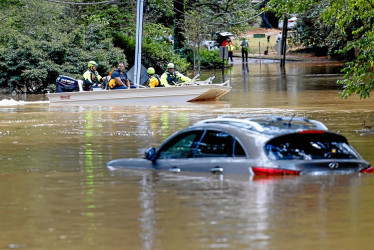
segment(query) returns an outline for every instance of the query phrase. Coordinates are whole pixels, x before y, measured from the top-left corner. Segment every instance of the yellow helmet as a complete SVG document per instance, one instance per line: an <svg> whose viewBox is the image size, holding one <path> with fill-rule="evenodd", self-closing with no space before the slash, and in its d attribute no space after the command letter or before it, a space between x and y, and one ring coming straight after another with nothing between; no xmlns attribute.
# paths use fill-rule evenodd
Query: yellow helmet
<svg viewBox="0 0 374 250"><path fill-rule="evenodd" d="M150 74L155 74L155 69L153 67L149 67L147 70L147 73Z"/></svg>
<svg viewBox="0 0 374 250"><path fill-rule="evenodd" d="M92 67L93 66L97 66L98 65L95 61L92 61L88 62L88 68Z"/></svg>

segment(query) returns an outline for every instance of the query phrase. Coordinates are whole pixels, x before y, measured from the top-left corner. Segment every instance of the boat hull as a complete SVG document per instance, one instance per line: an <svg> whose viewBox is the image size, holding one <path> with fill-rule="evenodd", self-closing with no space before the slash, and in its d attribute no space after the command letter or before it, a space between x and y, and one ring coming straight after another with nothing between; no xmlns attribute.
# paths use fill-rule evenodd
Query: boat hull
<svg viewBox="0 0 374 250"><path fill-rule="evenodd" d="M216 100L231 91L231 87L218 84L208 84L204 85L183 86L162 88L144 88L130 89L108 90L103 90L79 92L47 93L50 103L109 103L113 104L120 103L140 103L159 104L181 102L186 102L207 101Z"/></svg>

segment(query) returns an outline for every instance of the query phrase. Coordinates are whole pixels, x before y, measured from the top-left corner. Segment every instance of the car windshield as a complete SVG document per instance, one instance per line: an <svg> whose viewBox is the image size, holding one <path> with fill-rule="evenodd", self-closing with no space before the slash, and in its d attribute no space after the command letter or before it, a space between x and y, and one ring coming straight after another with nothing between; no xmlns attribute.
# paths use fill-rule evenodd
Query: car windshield
<svg viewBox="0 0 374 250"><path fill-rule="evenodd" d="M189 158L193 157L193 155L196 149L196 145L193 141L197 141L200 139L203 132L202 130L198 131L191 131L186 133L180 134L173 138L165 145L159 150L159 159L172 159L185 158Z"/></svg>
<svg viewBox="0 0 374 250"><path fill-rule="evenodd" d="M358 159L358 155L348 143L344 136L328 133L319 133L301 134L297 134L291 134L278 137L269 141L265 146L265 152L271 160L296 160L331 159Z"/></svg>

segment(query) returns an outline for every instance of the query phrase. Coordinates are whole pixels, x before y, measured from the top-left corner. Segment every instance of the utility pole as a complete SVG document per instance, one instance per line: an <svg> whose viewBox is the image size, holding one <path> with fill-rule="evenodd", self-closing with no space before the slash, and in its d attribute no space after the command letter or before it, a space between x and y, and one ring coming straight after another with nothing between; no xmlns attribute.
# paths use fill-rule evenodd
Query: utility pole
<svg viewBox="0 0 374 250"><path fill-rule="evenodd" d="M136 46L135 51L134 76L134 80L137 88L139 88L141 75L141 65L142 43L143 23L143 6L144 0L137 0L137 9L136 30Z"/></svg>
<svg viewBox="0 0 374 250"><path fill-rule="evenodd" d="M280 47L281 54L280 52L281 56L280 67L284 67L285 65L286 55L287 37L288 19L285 15L283 22L282 36L281 43L281 49Z"/></svg>

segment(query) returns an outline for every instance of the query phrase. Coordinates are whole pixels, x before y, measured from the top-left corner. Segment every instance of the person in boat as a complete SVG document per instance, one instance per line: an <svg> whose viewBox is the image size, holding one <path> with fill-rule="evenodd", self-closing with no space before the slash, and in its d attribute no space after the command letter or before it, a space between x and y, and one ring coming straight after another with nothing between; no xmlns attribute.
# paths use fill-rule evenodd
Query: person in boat
<svg viewBox="0 0 374 250"><path fill-rule="evenodd" d="M170 86L167 84L166 86L161 83L160 77L156 74L155 73L155 69L153 67L149 67L147 70L148 76L149 77L148 79L147 86L151 88L158 87L165 87Z"/></svg>
<svg viewBox="0 0 374 250"><path fill-rule="evenodd" d="M103 79L99 74L96 69L98 65L95 61L92 61L88 62L88 70L83 74L84 80L83 86L83 90L88 91L92 91L94 87L95 88L100 88L101 86L100 82L101 83Z"/></svg>
<svg viewBox="0 0 374 250"><path fill-rule="evenodd" d="M118 63L117 69L113 71L111 75L111 79L108 84L108 85L110 88L111 89L126 89L130 88L130 83L126 73L124 69L125 67L123 62L119 62L121 63Z"/></svg>
<svg viewBox="0 0 374 250"><path fill-rule="evenodd" d="M161 84L165 86L170 85L176 85L181 82L188 82L192 80L190 78L185 76L179 72L177 71L175 71L175 66L173 63L169 63L167 66L167 71L162 74L160 80L161 80Z"/></svg>

